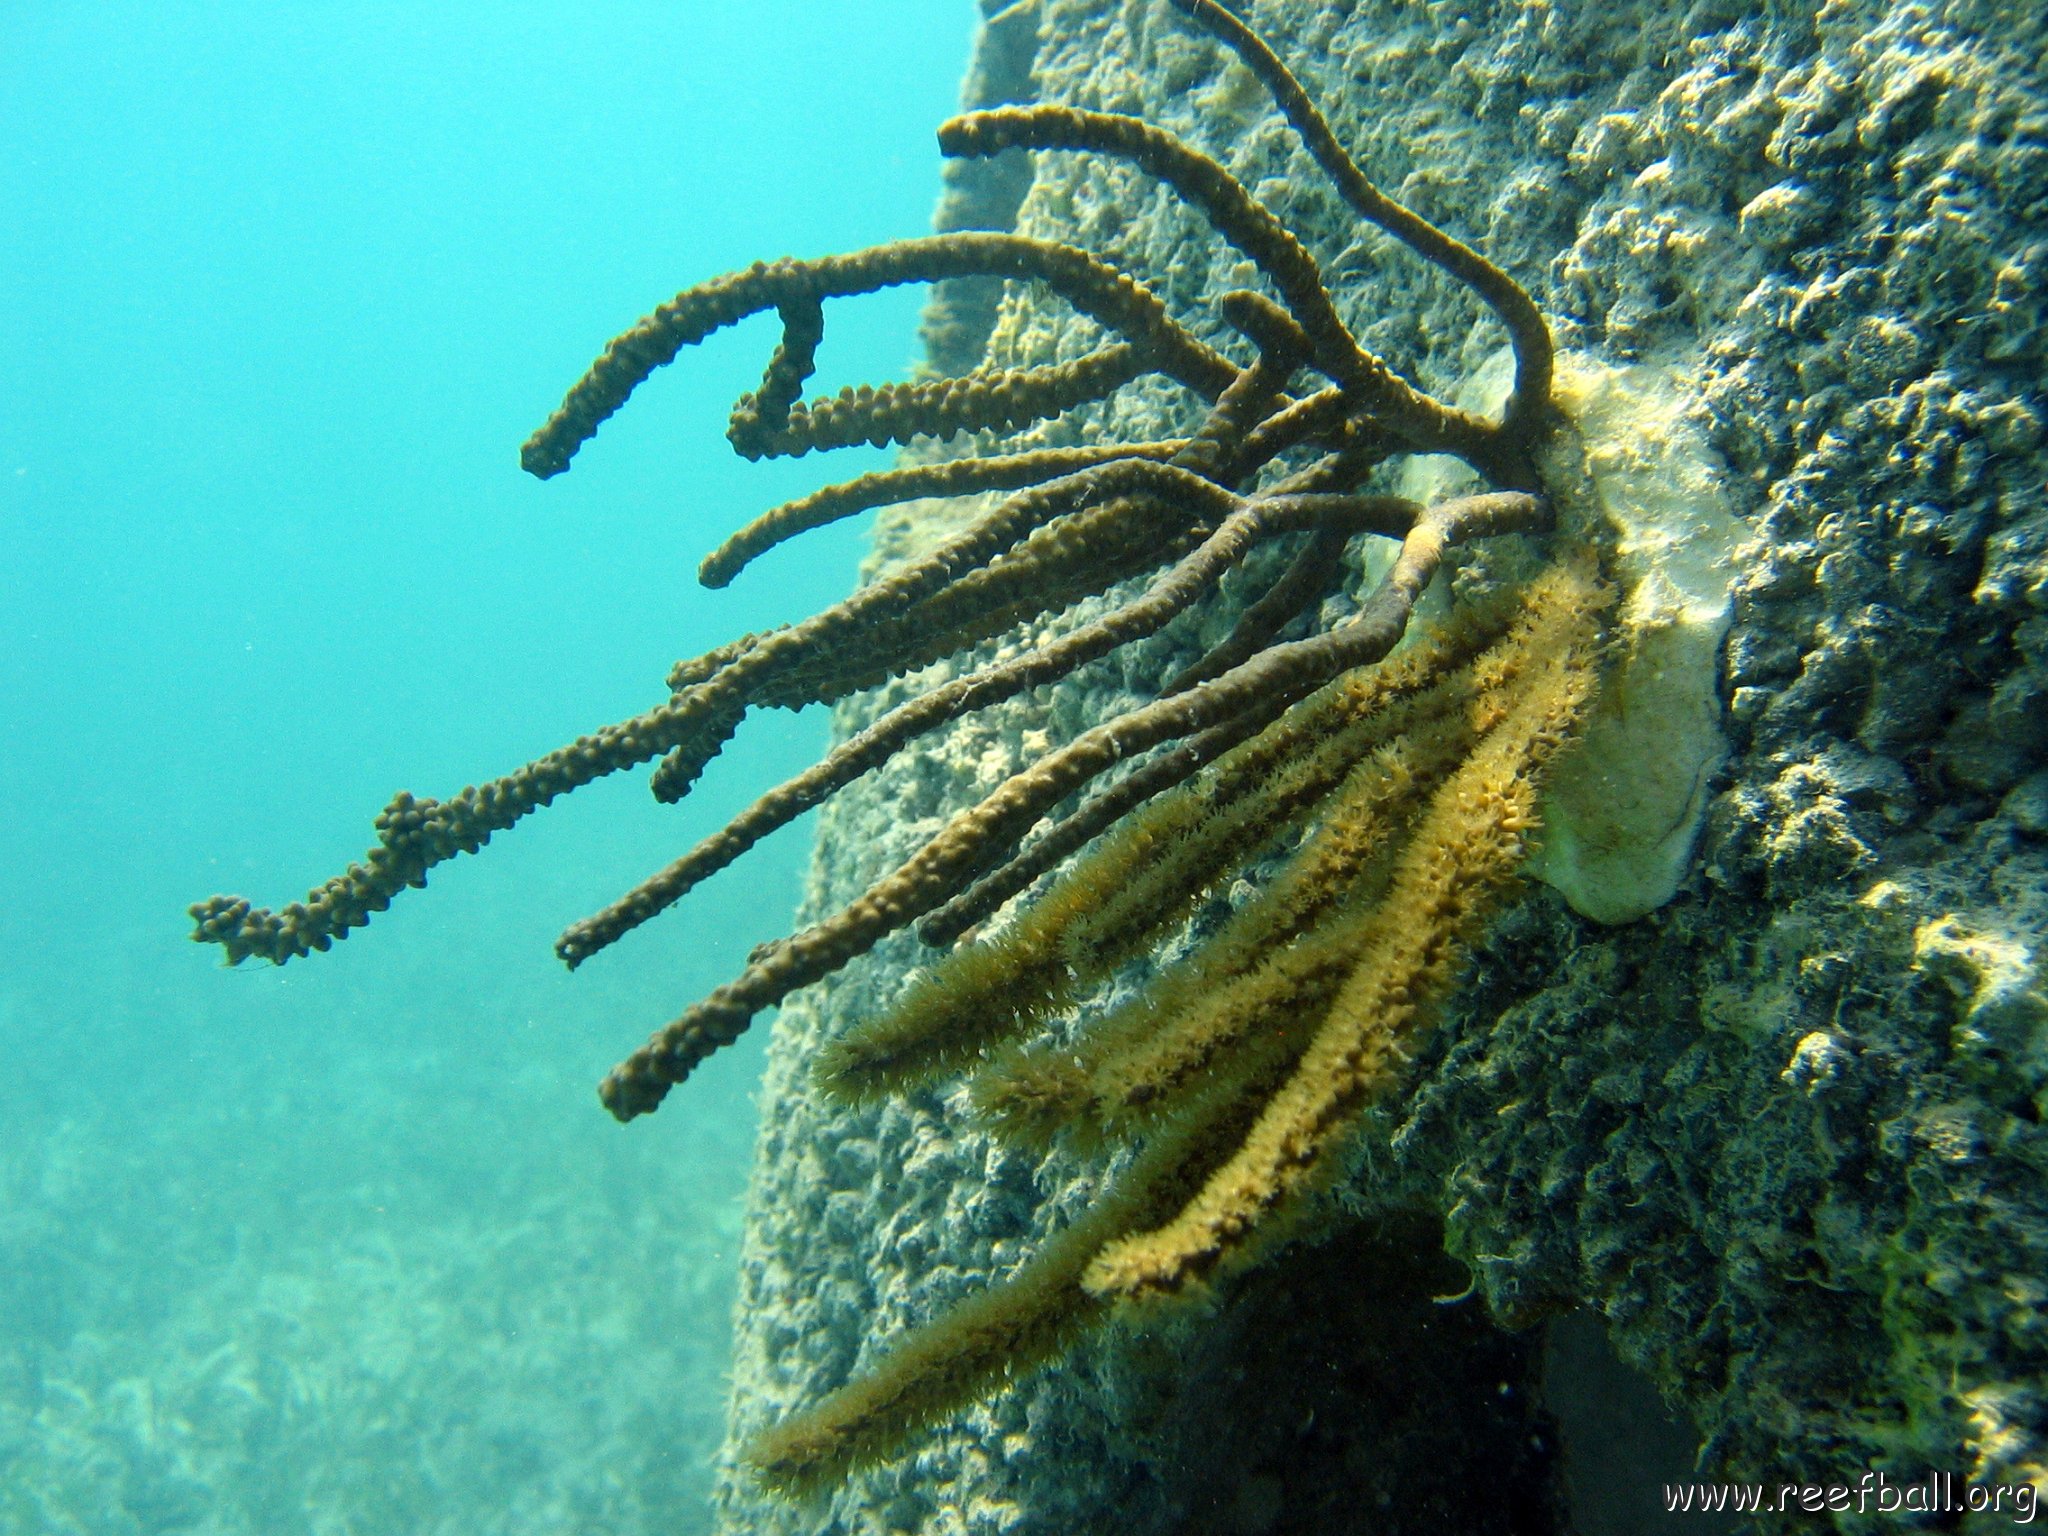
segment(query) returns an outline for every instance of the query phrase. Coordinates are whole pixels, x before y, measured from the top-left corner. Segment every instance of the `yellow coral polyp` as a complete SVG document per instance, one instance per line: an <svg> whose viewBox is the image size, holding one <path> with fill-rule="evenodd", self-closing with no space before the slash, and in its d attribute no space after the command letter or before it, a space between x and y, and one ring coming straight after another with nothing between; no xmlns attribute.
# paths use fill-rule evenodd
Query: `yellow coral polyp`
<svg viewBox="0 0 2048 1536"><path fill-rule="evenodd" d="M875 1455L1012 1368L1044 1358L1109 1303L1170 1295L1258 1255L1288 1229L1282 1217L1338 1165L1332 1154L1367 1106L1399 1084L1487 909L1513 881L1547 766L1571 736L1595 689L1611 592L1586 560L1548 569L1511 598L1470 612L1390 668L1342 677L1101 844L998 937L959 952L920 982L914 1006L862 1024L827 1069L864 1059L863 1092L887 1085L885 1058L916 1062L915 1081L958 1046L915 1042L919 1030L983 1041L1029 1032L1044 1015L1007 1002L1034 967L1067 979L1071 953L1132 953L1164 932L1217 877L1219 847L1240 858L1309 818L1313 829L1257 896L1181 963L1158 972L1139 995L1084 1025L1079 1038L1007 1046L984 1058L968 1077L970 1096L994 1131L1033 1145L1061 1136L1084 1148L1142 1137L1142 1152L1105 1199L1006 1283L916 1331L861 1378L757 1441L750 1455L777 1483L800 1484ZM1230 803L1227 834L1216 833L1218 782L1247 782L1254 763L1267 790ZM1000 1312L1039 1353L990 1352L984 1318ZM1077 894L1141 878L1145 901L1100 908ZM1097 922L1115 933L1113 945L1087 942Z"/></svg>

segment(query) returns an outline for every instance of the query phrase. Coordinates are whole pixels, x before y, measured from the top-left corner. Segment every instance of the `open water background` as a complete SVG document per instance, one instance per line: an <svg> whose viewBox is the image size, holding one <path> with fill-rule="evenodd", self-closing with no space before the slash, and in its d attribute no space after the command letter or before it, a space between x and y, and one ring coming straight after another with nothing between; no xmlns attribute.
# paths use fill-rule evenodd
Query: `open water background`
<svg viewBox="0 0 2048 1536"><path fill-rule="evenodd" d="M758 1040L714 1063L657 1116L620 1129L592 1094L609 1063L788 924L810 832L807 822L571 978L550 954L555 932L640 879L820 748L820 712L752 724L684 807L654 806L641 775L585 789L435 876L325 957L229 971L188 939L187 903L221 890L280 905L360 855L391 792L448 793L655 702L674 658L832 601L851 585L859 529L809 536L719 594L695 586L694 563L727 530L775 501L875 465L880 454L749 467L723 443L725 410L766 360L774 322L762 317L663 370L556 481L519 473L515 450L609 337L680 287L762 257L837 251L925 230L937 183L931 127L954 108L971 16L945 0L750 0L750 4L0 4L0 1249L0 1533L698 1531L716 1442ZM914 290L832 310L819 386L902 376L915 353Z"/></svg>

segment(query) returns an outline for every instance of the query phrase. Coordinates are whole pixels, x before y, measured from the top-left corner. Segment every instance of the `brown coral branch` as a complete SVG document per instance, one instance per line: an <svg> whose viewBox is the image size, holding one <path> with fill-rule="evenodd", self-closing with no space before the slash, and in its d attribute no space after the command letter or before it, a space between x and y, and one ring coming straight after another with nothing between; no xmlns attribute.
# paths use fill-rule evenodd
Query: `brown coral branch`
<svg viewBox="0 0 2048 1536"><path fill-rule="evenodd" d="M1168 184L1204 214L1218 233L1252 260L1273 283L1289 313L1310 338L1312 362L1344 391L1354 410L1365 411L1412 450L1454 453L1500 484L1531 484L1534 479L1517 446L1496 424L1435 400L1413 387L1356 342L1336 312L1313 256L1223 167L1164 130L1133 118L1054 105L999 108L959 116L940 126L940 147L947 155L986 157L1014 147L1087 151L1124 158Z"/></svg>
<svg viewBox="0 0 2048 1536"><path fill-rule="evenodd" d="M855 1025L821 1055L819 1079L827 1089L859 1100L912 1087L1033 1026L1051 1009L1108 975L1189 914L1204 892L1311 813L1379 747L1443 711L1441 685L1504 629L1510 616L1487 607L1385 665L1355 669L1287 709L1276 706L1263 727L1219 759L1196 790L1148 797L1124 809L1113 832L996 938L958 948L927 969L893 1009Z"/></svg>
<svg viewBox="0 0 2048 1536"><path fill-rule="evenodd" d="M521 450L521 465L541 479L563 472L577 450L653 371L714 332L769 308L783 313L786 333L760 390L747 398L762 412L807 377L815 340L807 342L813 309L826 299L858 295L893 286L969 276L1040 280L1080 311L1139 350L1148 365L1211 400L1235 377L1235 368L1168 316L1162 303L1141 284L1078 248L1012 234L958 232L891 243L842 256L763 263L683 291L613 341Z"/></svg>
<svg viewBox="0 0 2048 1536"><path fill-rule="evenodd" d="M907 444L919 437L946 438L968 430L1006 432L1060 415L1078 405L1100 399L1151 368L1146 354L1129 344L1115 343L1069 362L921 382L843 389L839 396L786 406L777 414L760 408L735 413L727 436L737 451L749 459L789 456L862 444L878 447Z"/></svg>
<svg viewBox="0 0 2048 1536"><path fill-rule="evenodd" d="M1607 596L1588 570L1547 572L1525 595L1526 612L1504 606L1464 623L1411 661L1391 700L1385 679L1355 672L1217 765L1207 783L1176 791L1090 854L1002 940L961 953L980 990L949 999L969 1015L1028 986L1063 998L1069 969L1087 949L1053 940L1039 914L1070 934L1089 930L1124 880L1189 854L1164 836L1170 822L1198 831L1233 804L1259 824L1271 809L1252 787L1273 771L1307 776L1295 791L1335 802L1322 827L1260 899L1186 965L1163 974L1146 998L1095 1024L1079 1044L1009 1053L975 1074L972 1086L1001 1129L1037 1138L1084 1107L1100 1136L1147 1135L1138 1157L1076 1220L1009 1276L902 1337L851 1382L753 1438L743 1454L773 1487L801 1491L892 1453L913 1433L1010 1375L1048 1361L1113 1301L1185 1285L1270 1238L1273 1212L1313 1174L1328 1173L1328 1152L1367 1096L1391 1082L1431 1004L1442 995L1475 916L1505 885L1533 809L1536 775L1585 699L1595 667L1595 630ZM1325 728L1341 720L1384 741L1378 760L1333 751ZM1404 754L1408 728L1421 724L1438 737L1424 755ZM1272 1138L1270 1124L1311 1120L1302 1136ZM1123 904L1132 918L1146 908L1149 890ZM904 1081L901 1057L888 1064L889 1081ZM843 1071L843 1053L820 1064Z"/></svg>
<svg viewBox="0 0 2048 1536"><path fill-rule="evenodd" d="M1170 0L1177 9L1225 43L1266 87L1315 160L1356 213L1471 288L1496 314L1508 330L1516 364L1516 383L1502 423L1512 435L1523 438L1538 426L1550 399L1555 348L1547 325L1527 291L1485 257L1378 190L1336 138L1325 118L1287 67L1243 21L1216 0Z"/></svg>
<svg viewBox="0 0 2048 1536"><path fill-rule="evenodd" d="M1416 597L1434 573L1446 546L1472 537L1537 529L1548 515L1544 504L1524 493L1494 493L1439 504L1418 517L1403 539L1401 553L1373 595L1351 621L1323 636L1270 648L1258 657L1181 695L1155 701L1089 731L1012 778L978 804L956 815L923 849L837 914L761 952L738 978L705 996L614 1069L599 1087L602 1101L622 1121L650 1111L707 1056L738 1038L759 1011L839 968L939 903L1010 848L1048 808L1116 763L1165 741L1189 736L1241 711L1260 696L1301 688L1385 656L1402 634Z"/></svg>
<svg viewBox="0 0 2048 1536"><path fill-rule="evenodd" d="M880 1453L1003 1375L1047 1359L1119 1299L1183 1289L1268 1244L1363 1108L1396 1081L1486 904L1509 880L1541 771L1590 687L1598 583L1574 570L1534 584L1522 618L1483 609L1404 657L1386 660L1449 545L1547 525L1528 453L1549 409L1551 338L1528 296L1487 260L1373 188L1280 60L1215 0L1174 0L1257 74L1352 209L1473 291L1509 328L1517 390L1499 423L1432 399L1357 343L1306 248L1215 159L1137 119L1044 104L967 114L940 129L946 154L987 156L1007 147L1112 155L1165 182L1256 267L1271 291L1221 294L1202 323L1249 339L1252 361L1234 365L1133 277L1075 247L1011 234L950 233L817 260L769 262L686 289L611 343L521 452L527 470L551 477L654 370L718 329L773 309L782 329L757 386L736 400L726 435L747 458L1016 428L1100 399L1145 373L1174 380L1206 404L1202 421L1173 441L976 456L863 476L775 508L713 551L700 574L715 587L781 540L865 508L924 496L1003 493L965 528L824 611L678 662L661 705L445 801L394 798L366 857L278 914L226 896L193 907L197 938L277 962L331 945L445 861L593 778L656 759L655 793L681 796L753 710L834 701L1037 623L1048 631L921 689L558 943L572 967L785 823L933 731L1149 637L1220 592L1224 574L1263 542L1298 540L1293 560L1220 642L1146 701L1031 761L838 914L755 952L742 974L684 1012L605 1079L603 1100L621 1120L644 1113L755 1015L923 915L926 938L953 937L1078 854L993 937L957 946L888 1014L846 1033L819 1062L830 1092L861 1100L965 1067L985 1119L1014 1138L1141 1145L1099 1201L1007 1281L901 1340L860 1377L755 1440L748 1454L772 1483L799 1488ZM1043 283L1105 333L1078 356L805 399L832 298L964 277ZM1300 835L1280 873L1134 1000L1052 1049L1028 1032L1184 924L1223 880ZM1456 453L1498 490L1425 508L1363 490L1383 460L1414 450ZM1393 565L1352 619L1283 641L1343 579L1346 542L1363 532L1401 540ZM1299 399L1288 392L1304 367L1329 383Z"/></svg>
<svg viewBox="0 0 2048 1536"><path fill-rule="evenodd" d="M1275 1211L1330 1169L1326 1152L1347 1132L1362 1107L1397 1082L1455 973L1475 926L1511 878L1536 819L1536 793L1543 768L1567 740L1597 681L1597 628L1612 594L1584 567L1548 572L1533 597L1525 642L1498 664L1496 687L1505 691L1483 740L1445 776L1409 835L1377 903L1340 926L1351 962L1321 1027L1284 1087L1267 1102L1243 1144L1179 1215L1159 1228L1118 1239L1091 1264L1083 1283L1093 1294L1131 1296L1172 1290L1210 1274L1222 1261L1253 1252L1256 1231Z"/></svg>
<svg viewBox="0 0 2048 1536"><path fill-rule="evenodd" d="M648 762L704 727L697 713L673 700L643 714L584 736L506 775L441 800L400 792L375 819L378 842L362 859L279 912L254 906L244 897L214 896L191 907L196 941L220 944L231 964L253 957L279 963L324 950L386 908L402 889L425 886L428 870L452 857L478 851L491 837L556 798L604 776Z"/></svg>
<svg viewBox="0 0 2048 1536"><path fill-rule="evenodd" d="M769 510L725 540L700 566L699 579L706 587L723 588L759 555L802 533L873 508L921 498L946 498L993 491L1011 491L1052 480L1115 459L1133 457L1168 459L1184 447L1184 439L1154 443L1047 449L1014 454L966 458L871 473L812 493ZM702 679L695 675L682 682L671 679L671 688Z"/></svg>

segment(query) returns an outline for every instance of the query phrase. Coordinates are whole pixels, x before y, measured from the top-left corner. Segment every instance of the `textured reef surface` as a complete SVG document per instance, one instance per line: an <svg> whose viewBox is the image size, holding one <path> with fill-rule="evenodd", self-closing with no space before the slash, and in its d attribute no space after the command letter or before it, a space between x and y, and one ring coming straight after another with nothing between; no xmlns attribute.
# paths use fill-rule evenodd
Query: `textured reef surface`
<svg viewBox="0 0 2048 1536"><path fill-rule="evenodd" d="M1726 512L1740 530L1727 631L1712 654L1726 755L1703 770L1705 825L1662 906L1604 926L1536 883L1495 920L1405 1091L1372 1112L1316 1235L1198 1307L1099 1334L828 1494L789 1503L732 1465L719 1494L730 1532L1007 1532L1168 1531L1539 1530L1594 1518L1559 1445L1561 1341L1603 1337L1693 1427L1703 1477L1829 1484L1947 1472L1988 1485L2048 1479L2048 999L2048 468L2042 402L2048 274L2048 18L2026 5L1881 3L1423 7L1366 1L1247 8L1376 181L1485 253L1532 291L1564 346L1600 367L1648 369L1683 392L1676 413L1719 459ZM1024 1153L979 1134L945 1086L854 1109L818 1097L809 1066L821 1043L888 1006L929 951L900 934L859 967L787 1001L776 1024L737 1316L734 1442L857 1373L892 1336L981 1288L1090 1206L1100 1168L1068 1153ZM1155 5L1046 0L990 9L969 103L1046 100L1142 116L1211 149L1311 245L1360 341L1439 396L1481 374L1501 335L1452 280L1359 231L1249 76ZM1222 635L1184 626L967 721L846 790L823 809L813 910L831 911L914 850L950 812L1094 721L1128 707ZM1094 156L1044 155L951 166L940 222L1069 239L1138 272L1183 316L1251 276L1185 206L1130 169ZM1045 295L978 279L943 285L926 336L936 369L1038 365L1085 354L1089 331ZM1139 385L1022 438L1027 446L1171 437L1187 413L1169 388ZM924 550L958 512L927 502L881 514L874 571ZM935 682L926 672L838 706L844 733ZM1233 885L1193 917L1188 947L1251 897Z"/></svg>

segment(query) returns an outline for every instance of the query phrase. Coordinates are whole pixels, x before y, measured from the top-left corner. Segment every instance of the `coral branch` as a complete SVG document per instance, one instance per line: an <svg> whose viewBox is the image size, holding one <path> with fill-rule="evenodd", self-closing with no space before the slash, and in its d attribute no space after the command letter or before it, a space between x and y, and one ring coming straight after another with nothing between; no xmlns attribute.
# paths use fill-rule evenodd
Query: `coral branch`
<svg viewBox="0 0 2048 1536"><path fill-rule="evenodd" d="M707 1056L738 1038L758 1012L837 969L932 908L1012 846L1048 808L1114 764L1164 741L1189 736L1241 711L1261 696L1305 689L1354 666L1380 660L1400 638L1417 596L1433 575L1447 546L1471 537L1540 528L1547 513L1543 503L1522 493L1494 493L1441 504L1415 519L1395 563L1357 616L1329 634L1275 647L1190 691L1146 705L1089 731L1012 778L976 805L956 815L923 849L839 913L758 954L738 979L715 990L655 1035L604 1079L599 1096L622 1121L650 1111Z"/></svg>
<svg viewBox="0 0 2048 1536"><path fill-rule="evenodd" d="M829 1088L860 1097L980 1059L985 1017L1058 1007L1186 910L1184 897L1310 810L1323 816L1316 833L1260 896L1182 966L1162 973L1136 1002L1093 1022L1079 1042L999 1053L970 1079L977 1101L999 1130L1027 1140L1146 1136L1142 1152L1108 1190L1012 1275L907 1335L855 1380L752 1440L744 1454L773 1486L800 1491L893 1451L913 1431L981 1393L1004 1373L1044 1362L1112 1301L1171 1291L1255 1256L1272 1237L1274 1212L1332 1165L1328 1154L1372 1096L1390 1087L1452 977L1477 918L1507 885L1532 820L1539 774L1581 713L1597 673L1598 627L1610 595L1587 566L1549 570L1513 602L1469 617L1394 668L1349 674L1105 840L999 939L961 951L896 1009L838 1044L819 1064Z"/></svg>
<svg viewBox="0 0 2048 1536"><path fill-rule="evenodd" d="M803 1488L876 1456L1006 1374L1045 1361L1121 1299L1183 1290L1269 1245L1363 1107L1395 1084L1489 902L1510 883L1543 767L1567 736L1593 682L1604 590L1573 564L1390 659L1449 547L1549 526L1529 453L1550 412L1550 335L1529 297L1487 259L1376 190L1281 61L1215 0L1173 0L1258 76L1352 210L1470 290L1508 326L1517 390L1498 423L1432 399L1358 344L1304 244L1210 155L1138 119L1047 103L966 114L939 130L946 155L987 157L1008 148L1113 156L1157 178L1190 203L1271 289L1218 294L1204 316L1178 318L1140 281L1077 247L1013 234L953 232L820 259L767 262L686 289L613 341L521 451L528 472L555 476L653 371L718 330L772 309L781 331L758 384L735 401L726 436L745 458L981 432L992 438L1101 400L1144 374L1175 381L1202 404L1171 440L976 454L859 476L771 509L713 551L699 574L716 588L778 543L862 509L926 497L998 493L966 526L817 614L734 640L676 665L656 706L445 801L398 795L378 818L369 854L279 913L222 895L193 906L196 939L276 963L330 947L440 865L592 779L657 760L650 787L664 800L683 796L755 709L833 702L943 660L955 662L656 874L561 936L557 953L573 967L674 902L768 834L947 725L1064 678L1227 597L1223 578L1263 544L1293 558L1219 641L1151 696L1031 760L839 912L755 952L741 974L684 1011L604 1079L602 1100L621 1121L644 1114L757 1015L913 922L936 944L986 923L995 933L957 946L891 1012L842 1035L820 1058L824 1092L858 1101L966 1069L978 1111L999 1133L1033 1143L1139 1144L1090 1211L999 1285L903 1339L854 1380L755 1440L747 1454L778 1487ZM1071 352L804 401L834 298L966 277L1042 284L1101 329ZM1300 838L1277 875L1131 1001L1052 1043L1031 1033L1186 923L1223 882ZM1424 506L1367 489L1379 465L1413 450L1457 454L1493 489ZM1322 628L1321 600L1347 582L1349 544L1366 535L1400 541L1390 568L1351 617ZM1044 626L988 660L959 659L1026 624ZM1196 332L1250 343L1240 366ZM1044 879L1046 890L992 924L1003 904Z"/></svg>
<svg viewBox="0 0 2048 1536"><path fill-rule="evenodd" d="M1471 288L1496 314L1508 330L1516 362L1516 382L1502 423L1514 436L1524 436L1535 429L1550 398L1554 348L1548 327L1527 292L1485 257L1378 190L1339 142L1321 113L1288 68L1244 22L1216 0L1170 0L1177 9L1225 43L1266 87L1312 156L1355 212Z"/></svg>
<svg viewBox="0 0 2048 1536"><path fill-rule="evenodd" d="M1531 620L1517 649L1496 661L1494 686L1506 690L1486 735L1443 780L1411 832L1376 904L1334 932L1350 960L1324 1022L1287 1084L1265 1105L1242 1147L1170 1224L1120 1239L1093 1261L1083 1283L1094 1294L1132 1295L1174 1289L1207 1275L1227 1257L1249 1251L1258 1225L1310 1180L1328 1172L1327 1150L1352 1124L1360 1107L1395 1084L1450 982L1477 922L1511 877L1536 818L1536 789L1544 766L1571 735L1597 680L1597 627L1610 595L1587 571L1550 572L1531 596Z"/></svg>
<svg viewBox="0 0 2048 1536"><path fill-rule="evenodd" d="M1456 453L1493 478L1521 484L1530 478L1496 425L1440 402L1415 389L1355 342L1337 314L1312 255L1238 181L1214 161L1169 134L1138 119L1059 106L1003 107L956 117L939 128L941 151L954 156L990 156L1012 147L1090 151L1126 159L1165 182L1202 211L1221 236L1247 256L1272 281L1288 311L1308 336L1313 363L1342 389L1355 408L1365 410L1413 450Z"/></svg>
<svg viewBox="0 0 2048 1536"><path fill-rule="evenodd" d="M671 362L681 350L755 313L774 308L784 316L785 334L759 391L745 398L736 417L772 416L778 399L786 407L809 374L815 346L812 318L822 301L906 284L980 275L1041 280L1080 311L1131 344L1147 363L1208 399L1221 392L1236 370L1169 317L1159 300L1138 282L1077 248L1010 234L962 232L905 240L843 256L763 263L685 290L613 341L521 451L522 466L542 479L563 472L578 449L654 370Z"/></svg>
<svg viewBox="0 0 2048 1536"><path fill-rule="evenodd" d="M1095 465L1126 457L1169 459L1184 447L1182 439L1157 443L1042 450L1025 453L961 459L878 472L829 487L771 509L733 534L702 562L698 578L706 587L723 588L759 555L800 534L872 508L925 498L946 498L993 491L1011 491L1057 479ZM686 684L672 679L672 688Z"/></svg>

